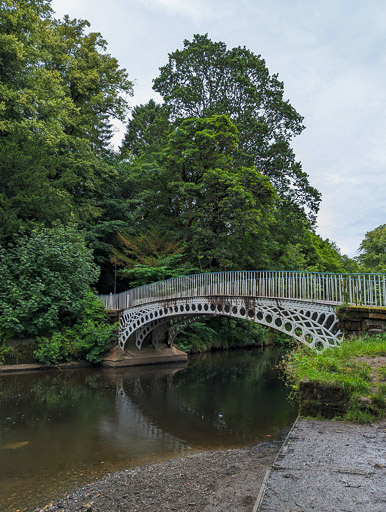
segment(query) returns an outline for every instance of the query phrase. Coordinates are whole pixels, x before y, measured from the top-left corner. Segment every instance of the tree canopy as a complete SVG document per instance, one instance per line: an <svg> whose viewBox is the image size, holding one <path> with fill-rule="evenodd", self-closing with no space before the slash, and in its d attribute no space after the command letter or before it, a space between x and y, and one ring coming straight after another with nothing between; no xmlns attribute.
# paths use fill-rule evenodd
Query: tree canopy
<svg viewBox="0 0 386 512"><path fill-rule="evenodd" d="M127 107L125 95L132 94L132 85L125 70L120 69L116 59L106 53L106 43L98 33L86 33L89 23L81 20L70 20L67 16L61 21L53 19L49 1L3 0L0 15L0 162L0 239L5 240L22 226L40 222L50 225L56 220L71 222L96 218L101 213L97 197L107 178L116 172L106 158L109 140L112 135L111 117L124 120Z"/></svg>
<svg viewBox="0 0 386 512"><path fill-rule="evenodd" d="M192 41L185 40L183 49L169 54L169 62L160 69L160 74L154 81L154 90L160 93L174 120L189 117L206 117L216 114L226 114L236 126L239 132L239 153L237 159L239 164L249 167L253 165L262 173L269 177L281 197L288 199L307 211L311 220L315 219L320 200L320 193L309 184L308 177L295 157L290 143L294 136L299 135L303 129L302 118L284 97L284 87L277 75L270 75L264 60L244 47L228 49L224 42L212 42L207 35L194 35Z"/></svg>

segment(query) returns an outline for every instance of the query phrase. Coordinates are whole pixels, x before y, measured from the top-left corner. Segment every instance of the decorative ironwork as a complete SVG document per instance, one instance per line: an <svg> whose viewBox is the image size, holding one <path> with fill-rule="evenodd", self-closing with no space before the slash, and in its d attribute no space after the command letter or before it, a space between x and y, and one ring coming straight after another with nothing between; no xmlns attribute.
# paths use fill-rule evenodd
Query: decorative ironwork
<svg viewBox="0 0 386 512"><path fill-rule="evenodd" d="M153 343L155 347L167 331L174 338L187 318L199 315L222 315L251 320L284 332L318 351L339 344L343 336L338 330L334 307L342 303L358 305L386 306L386 274L338 274L303 272L265 271L237 271L231 272L200 274L180 277L139 287L119 294L101 296L107 309L122 311L120 323L119 346L124 350L128 338L135 333L137 349L141 349L144 339L154 330Z"/></svg>
<svg viewBox="0 0 386 512"><path fill-rule="evenodd" d="M150 323L149 330L143 331L147 334L158 325L165 325L168 319L178 316L188 317L222 315L254 321L290 335L310 347L320 351L330 346L335 346L341 342L342 335L337 326L338 322L333 305L321 303L283 299L236 297L197 297L193 299L174 299L127 309L122 313L120 325L119 345L123 351L126 343L131 335ZM141 345L137 343L137 348L141 348L144 337L142 337Z"/></svg>

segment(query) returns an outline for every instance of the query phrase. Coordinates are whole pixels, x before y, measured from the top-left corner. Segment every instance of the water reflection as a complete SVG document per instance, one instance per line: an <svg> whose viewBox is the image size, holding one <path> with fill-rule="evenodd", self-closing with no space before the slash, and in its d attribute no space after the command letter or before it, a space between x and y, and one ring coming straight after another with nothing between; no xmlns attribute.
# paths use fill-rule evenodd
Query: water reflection
<svg viewBox="0 0 386 512"><path fill-rule="evenodd" d="M286 399L286 390L272 370L280 357L280 352L272 350L250 350L203 355L192 358L188 367L165 366L116 370L83 370L39 374L5 375L0 378L0 511L32 510L34 506L108 472L207 449L251 445L271 434L272 438L282 436L282 430L292 422L296 413Z"/></svg>

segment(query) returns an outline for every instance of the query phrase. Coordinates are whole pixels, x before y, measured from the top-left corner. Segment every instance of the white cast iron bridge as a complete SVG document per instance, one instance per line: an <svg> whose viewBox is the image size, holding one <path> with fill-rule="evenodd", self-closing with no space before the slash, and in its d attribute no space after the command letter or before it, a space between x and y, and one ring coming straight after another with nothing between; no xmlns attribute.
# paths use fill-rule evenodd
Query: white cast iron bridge
<svg viewBox="0 0 386 512"><path fill-rule="evenodd" d="M341 274L279 271L233 271L232 272L206 273L179 277L138 287L121 293L100 296L108 310L120 312L119 345L123 351L129 338L135 339L136 346L140 350L145 339L152 333L152 342L155 347L168 332L168 344L172 344L175 337L185 326L203 316L228 316L253 321L285 333L318 351L340 344L344 336L339 329L335 308L340 305L386 306L386 274Z"/></svg>

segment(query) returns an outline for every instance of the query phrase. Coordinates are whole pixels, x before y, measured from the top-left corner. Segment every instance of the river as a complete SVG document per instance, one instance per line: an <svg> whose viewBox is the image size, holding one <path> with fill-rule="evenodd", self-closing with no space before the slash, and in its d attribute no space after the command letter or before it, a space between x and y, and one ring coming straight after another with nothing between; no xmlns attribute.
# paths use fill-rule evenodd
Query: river
<svg viewBox="0 0 386 512"><path fill-rule="evenodd" d="M278 371L274 369L281 359L283 349L265 348L201 354L191 357L188 365L152 366L115 370L107 369L79 370L0 375L0 508L1 512L30 511L38 505L43 505L76 487L98 478L109 472L195 453L204 450L249 446L268 440L281 439L297 415L297 410L287 399L288 390L279 378Z"/></svg>

